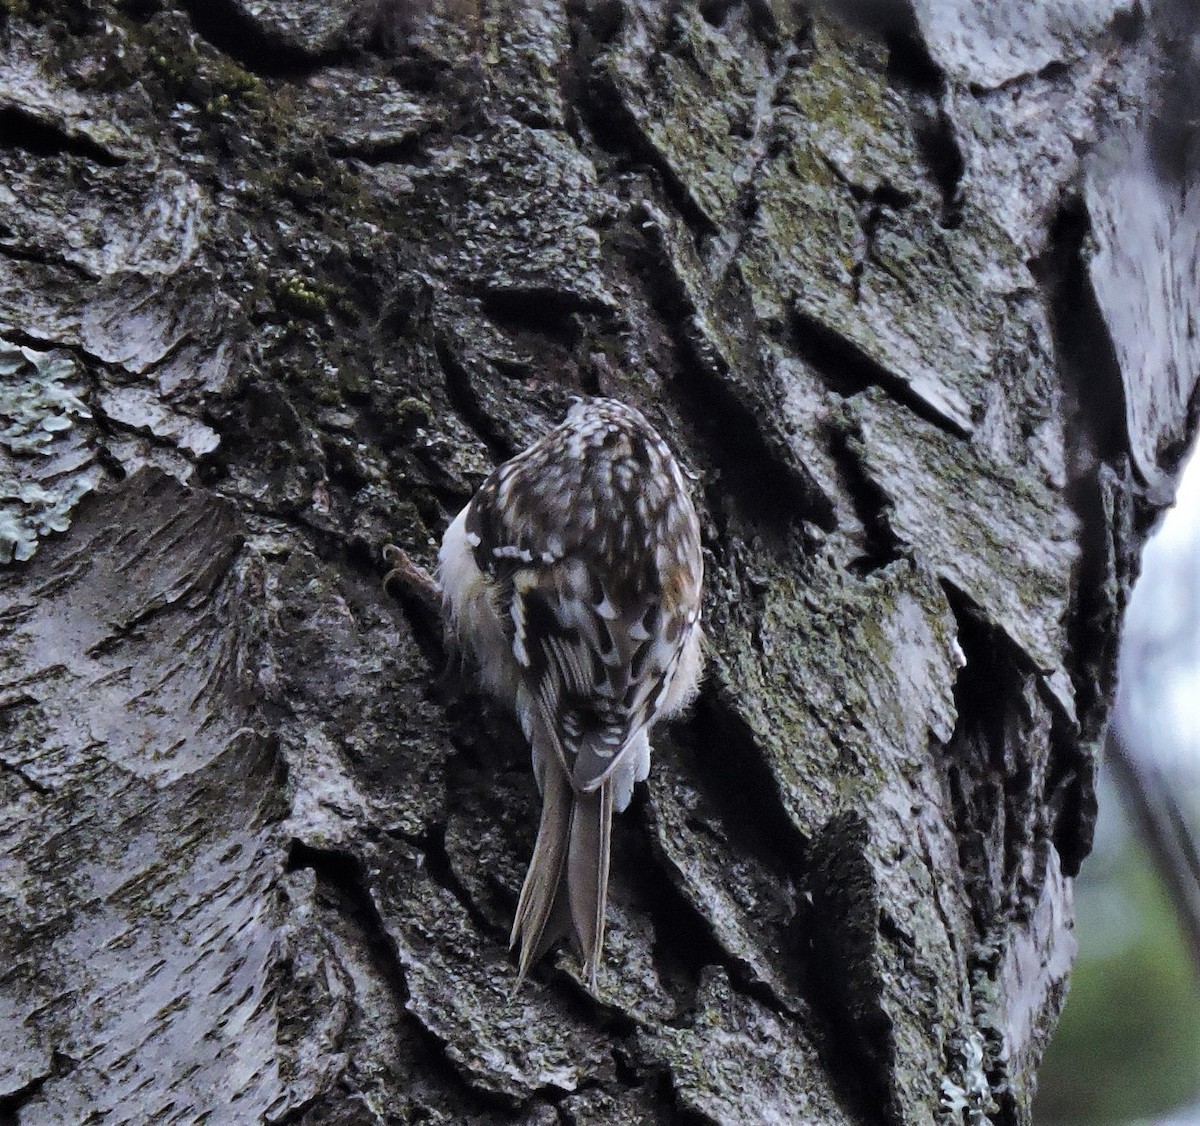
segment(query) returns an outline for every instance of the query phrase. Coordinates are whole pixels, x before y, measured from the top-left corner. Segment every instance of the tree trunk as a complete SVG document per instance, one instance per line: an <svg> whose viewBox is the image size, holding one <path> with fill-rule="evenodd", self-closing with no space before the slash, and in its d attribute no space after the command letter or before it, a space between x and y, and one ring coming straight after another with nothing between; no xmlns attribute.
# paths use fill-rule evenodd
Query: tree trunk
<svg viewBox="0 0 1200 1126"><path fill-rule="evenodd" d="M0 367L0 796L0 1122L572 1122L1028 1123L1039 1058L1058 1016L1073 955L1070 879L1090 847L1095 756L1109 700L1119 613L1148 518L1169 494L1199 365L1180 321L1167 366L1110 332L1149 273L1121 243L1125 170L1082 177L1080 153L1106 129L1118 136L1142 99L1153 39L1123 5L995 4L914 2L914 12L847 4L850 23L769 0L691 5L607 0L510 4L192 0L0 3ZM437 622L381 589L383 543L430 565L443 528L489 470L559 420L573 395L599 392L639 405L693 470L705 531L709 673L692 717L659 733L650 781L615 827L609 940L595 1000L568 951L552 955L516 994L506 935L537 825L538 799L520 729L445 666ZM1157 238L1195 255L1189 202L1148 176L1139 199Z"/></svg>

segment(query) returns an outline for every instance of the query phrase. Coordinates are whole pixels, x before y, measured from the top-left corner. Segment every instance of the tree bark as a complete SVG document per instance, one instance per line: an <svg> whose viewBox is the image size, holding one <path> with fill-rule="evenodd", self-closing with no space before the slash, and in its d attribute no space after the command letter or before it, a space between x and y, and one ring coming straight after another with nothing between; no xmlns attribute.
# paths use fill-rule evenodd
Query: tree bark
<svg viewBox="0 0 1200 1126"><path fill-rule="evenodd" d="M945 4L810 11L769 0L691 5L576 0L525 4L4 0L0 77L0 618L0 1120L17 1122L571 1122L1028 1123L1038 1063L1060 1009L1074 950L1070 880L1090 848L1095 760L1111 693L1118 620L1142 538L1191 434L1197 356L1184 319L1162 325L1170 363L1149 359L1120 324L1140 283L1152 307L1158 277L1121 242L1137 147L1084 175L1081 153L1101 136L1136 139L1155 40L1123 4ZM705 533L709 675L692 717L659 734L651 780L615 827L608 949L594 1000L569 952L555 954L518 993L505 939L537 824L538 801L520 729L445 666L438 623L379 584L388 540L429 566L444 526L488 472L562 417L572 395L604 393L642 407L694 472ZM1188 196L1148 173L1137 197L1154 240L1194 263L1196 221Z"/></svg>

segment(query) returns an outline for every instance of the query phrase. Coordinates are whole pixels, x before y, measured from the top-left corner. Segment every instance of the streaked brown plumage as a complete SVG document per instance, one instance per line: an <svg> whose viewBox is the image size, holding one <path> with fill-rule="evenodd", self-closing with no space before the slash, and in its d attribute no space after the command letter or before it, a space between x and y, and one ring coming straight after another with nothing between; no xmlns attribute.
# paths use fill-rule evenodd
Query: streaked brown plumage
<svg viewBox="0 0 1200 1126"><path fill-rule="evenodd" d="M665 443L638 411L609 398L577 401L562 424L491 474L445 533L438 561L447 626L476 663L484 686L513 706L531 745L534 771L543 800L540 828L516 912L511 941L519 949L519 982L538 958L565 934L577 949L593 992L603 947L612 813L628 806L634 784L649 775L649 730L658 719L681 711L694 694L701 670L700 604L703 569L698 520L682 474Z"/></svg>

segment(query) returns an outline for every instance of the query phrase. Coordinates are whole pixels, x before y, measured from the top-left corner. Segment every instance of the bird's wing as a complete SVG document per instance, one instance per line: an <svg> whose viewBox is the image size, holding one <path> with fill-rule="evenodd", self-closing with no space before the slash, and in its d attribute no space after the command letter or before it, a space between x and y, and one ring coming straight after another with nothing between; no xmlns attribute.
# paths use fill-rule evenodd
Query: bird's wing
<svg viewBox="0 0 1200 1126"><path fill-rule="evenodd" d="M515 576L513 598L514 651L527 672L527 684L545 724L555 733L565 769L576 788L587 793L597 788L618 765L640 731L653 721L682 645L683 629L663 628L663 609L659 601L646 595L627 606L617 607L584 561L575 559L547 567L523 569Z"/></svg>

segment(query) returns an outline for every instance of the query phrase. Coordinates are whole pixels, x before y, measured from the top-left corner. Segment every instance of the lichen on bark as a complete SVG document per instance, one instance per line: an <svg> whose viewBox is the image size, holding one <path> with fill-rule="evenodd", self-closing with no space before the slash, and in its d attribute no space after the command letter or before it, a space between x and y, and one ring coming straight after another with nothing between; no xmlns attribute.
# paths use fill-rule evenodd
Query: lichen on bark
<svg viewBox="0 0 1200 1126"><path fill-rule="evenodd" d="M1115 630L1138 544L1187 433L1194 367L1180 363L1114 426L1078 383L1073 317L1112 315L1109 180L1087 180L1099 232L1092 293L1070 211L1081 159L1050 124L1061 110L1080 147L1132 113L1154 44L1106 8L1096 17L1050 1L989 47L965 3L952 21L924 3L892 39L795 4L575 3L74 3L0 4L0 339L0 623L0 854L3 858L0 1109L32 1124L110 1113L127 1121L468 1122L1026 1122L1040 1054L1056 1020L1071 960L1069 880L1090 845L1094 745L1106 714ZM489 470L558 420L573 395L600 392L641 406L691 469L704 525L710 674L692 717L658 734L651 783L616 826L608 955L593 999L570 953L556 952L517 996L505 945L539 806L519 728L448 671L437 623L379 585L386 541L431 564L442 529ZM1122 353L1096 377L1136 400L1138 358ZM1179 224L1184 211L1163 199L1156 222Z"/></svg>

